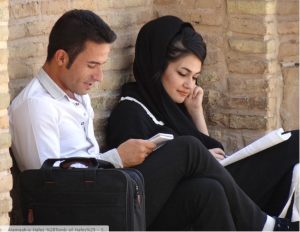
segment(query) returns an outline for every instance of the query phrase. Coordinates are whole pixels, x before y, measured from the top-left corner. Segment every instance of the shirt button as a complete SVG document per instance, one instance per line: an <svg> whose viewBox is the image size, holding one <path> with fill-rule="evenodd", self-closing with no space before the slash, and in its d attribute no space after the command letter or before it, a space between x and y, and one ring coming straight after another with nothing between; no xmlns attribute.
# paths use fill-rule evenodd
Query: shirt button
<svg viewBox="0 0 300 232"><path fill-rule="evenodd" d="M84 122L81 122L82 127L84 124Z"/></svg>
<svg viewBox="0 0 300 232"><path fill-rule="evenodd" d="M77 102L74 104L77 106L80 104Z"/></svg>

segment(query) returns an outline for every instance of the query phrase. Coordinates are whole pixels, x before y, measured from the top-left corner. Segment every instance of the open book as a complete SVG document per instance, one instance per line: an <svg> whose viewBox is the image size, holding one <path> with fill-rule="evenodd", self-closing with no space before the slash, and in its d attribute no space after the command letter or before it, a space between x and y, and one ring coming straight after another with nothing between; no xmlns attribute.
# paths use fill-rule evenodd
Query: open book
<svg viewBox="0 0 300 232"><path fill-rule="evenodd" d="M291 134L292 133L287 133L283 134L283 131L284 132L282 128L279 128L265 135L247 146L236 152L226 158L222 160L220 160L220 163L224 166L226 166L240 160L257 153L284 141L290 138Z"/></svg>

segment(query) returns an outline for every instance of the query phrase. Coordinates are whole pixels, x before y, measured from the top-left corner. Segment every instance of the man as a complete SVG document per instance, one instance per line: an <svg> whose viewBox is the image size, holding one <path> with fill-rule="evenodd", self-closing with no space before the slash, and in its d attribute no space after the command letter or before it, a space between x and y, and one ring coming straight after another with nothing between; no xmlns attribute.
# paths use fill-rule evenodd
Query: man
<svg viewBox="0 0 300 232"><path fill-rule="evenodd" d="M64 14L55 24L50 34L49 41L47 59L41 70L14 100L9 108L10 126L12 138L12 150L21 171L27 169L38 169L47 158L64 158L76 156L85 157L93 157L108 161L116 167L126 167L135 165L142 162L145 158L155 147L154 143L142 140L128 140L117 148L101 154L94 134L93 121L94 112L91 106L90 98L87 93L93 87L94 83L103 79L102 67L108 59L111 45L116 39L116 35L102 19L91 11L83 10L73 10Z"/></svg>

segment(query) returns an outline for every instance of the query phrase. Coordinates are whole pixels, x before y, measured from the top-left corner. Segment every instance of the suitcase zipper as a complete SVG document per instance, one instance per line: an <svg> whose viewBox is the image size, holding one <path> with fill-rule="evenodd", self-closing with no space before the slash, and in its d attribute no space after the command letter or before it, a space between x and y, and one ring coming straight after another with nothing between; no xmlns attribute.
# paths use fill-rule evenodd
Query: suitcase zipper
<svg viewBox="0 0 300 232"><path fill-rule="evenodd" d="M141 207L141 194L139 190L139 186L136 184L135 183L135 188L136 192L135 190L136 196L136 197L139 207Z"/></svg>
<svg viewBox="0 0 300 232"><path fill-rule="evenodd" d="M135 186L135 198L138 204L139 208L141 208L142 201L142 197L143 191L140 191L140 189L137 181L132 175L132 178L131 179ZM134 173L135 175L137 174L135 173Z"/></svg>
<svg viewBox="0 0 300 232"><path fill-rule="evenodd" d="M31 208L28 209L27 220L28 224L33 224L34 222L34 216L33 209Z"/></svg>

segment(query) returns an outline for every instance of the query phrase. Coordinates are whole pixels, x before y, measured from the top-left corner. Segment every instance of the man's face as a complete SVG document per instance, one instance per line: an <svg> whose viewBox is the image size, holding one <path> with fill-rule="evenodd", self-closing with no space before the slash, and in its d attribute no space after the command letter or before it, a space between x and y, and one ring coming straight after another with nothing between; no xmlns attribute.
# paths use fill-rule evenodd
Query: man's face
<svg viewBox="0 0 300 232"><path fill-rule="evenodd" d="M78 54L71 66L67 69L67 62L61 70L61 73L59 83L60 87L68 94L72 94L75 93L81 95L87 94L89 90L93 87L94 83L103 79L102 66L107 60L111 45L107 43L101 43L101 44L89 41L86 41L84 50Z"/></svg>

